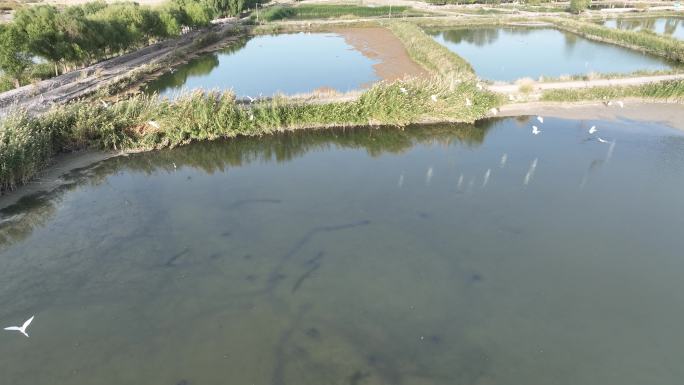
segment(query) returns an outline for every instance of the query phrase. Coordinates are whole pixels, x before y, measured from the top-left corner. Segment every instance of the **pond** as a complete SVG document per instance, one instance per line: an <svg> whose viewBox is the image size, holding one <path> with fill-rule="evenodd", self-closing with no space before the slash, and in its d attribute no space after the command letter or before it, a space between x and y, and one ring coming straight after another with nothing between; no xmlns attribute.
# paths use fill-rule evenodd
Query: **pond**
<svg viewBox="0 0 684 385"><path fill-rule="evenodd" d="M528 117L486 121L474 126L409 127L404 130L370 128L289 133L254 139L195 144L180 148L111 159L64 176L71 183L53 193L34 196L2 211L0 222L0 326L18 325L35 313L28 337L0 329L0 383L16 385L158 384L163 385L222 384L486 384L631 385L679 383L684 374L679 358L684 356L683 238L684 218L684 133L657 123L547 119L543 125ZM531 124L541 125L541 135L530 135ZM599 132L593 136L586 131L594 124Z"/></svg>
<svg viewBox="0 0 684 385"><path fill-rule="evenodd" d="M476 73L483 79L499 81L511 81L522 78L557 77L565 75L579 75L593 72L600 73L628 73L644 70L648 71L665 70L671 68L674 64L666 60L614 45L592 41L573 34L547 28L501 27L493 28L455 29L430 32L436 40L471 63Z"/></svg>
<svg viewBox="0 0 684 385"><path fill-rule="evenodd" d="M649 31L678 39L684 39L684 19L673 17L661 17L657 18L627 18L609 19L602 22L603 25L607 27L633 31Z"/></svg>
<svg viewBox="0 0 684 385"><path fill-rule="evenodd" d="M423 70L407 56L400 42L385 28L358 28L325 33L303 33L260 36L245 38L217 52L205 53L167 72L144 86L144 91L172 98L181 92L201 88L207 90L232 90L238 98L269 96L279 93L288 94L307 93L319 90L333 90L343 92L365 88L382 79L391 80L405 76L421 75Z"/></svg>

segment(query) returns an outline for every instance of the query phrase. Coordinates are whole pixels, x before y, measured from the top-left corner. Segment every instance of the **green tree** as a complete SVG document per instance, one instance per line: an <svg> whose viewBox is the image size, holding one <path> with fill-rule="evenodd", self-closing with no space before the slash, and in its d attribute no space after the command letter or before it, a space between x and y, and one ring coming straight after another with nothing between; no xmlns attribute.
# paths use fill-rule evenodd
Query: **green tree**
<svg viewBox="0 0 684 385"><path fill-rule="evenodd" d="M30 55L26 52L26 36L14 26L10 26L0 31L0 69L7 75L12 78L15 88L20 86L21 80L26 70L32 63Z"/></svg>
<svg viewBox="0 0 684 385"><path fill-rule="evenodd" d="M591 0L570 0L570 8L571 12L579 14L580 13L587 9L591 4Z"/></svg>

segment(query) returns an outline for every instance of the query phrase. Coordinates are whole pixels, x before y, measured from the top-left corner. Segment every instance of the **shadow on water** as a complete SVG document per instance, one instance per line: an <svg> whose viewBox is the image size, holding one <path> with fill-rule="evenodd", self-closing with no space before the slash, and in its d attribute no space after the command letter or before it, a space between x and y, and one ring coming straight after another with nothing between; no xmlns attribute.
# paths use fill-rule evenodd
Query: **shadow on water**
<svg viewBox="0 0 684 385"><path fill-rule="evenodd" d="M219 55L228 55L233 54L246 46L247 43L250 39L246 37L240 37L237 41L231 42L229 46L218 51L203 54L191 59L185 64L176 68L172 71L165 73L143 86L143 91L148 94L157 93L167 89L181 89L187 82L189 77L195 77L204 76L210 74L214 69L220 65Z"/></svg>
<svg viewBox="0 0 684 385"><path fill-rule="evenodd" d="M150 174L161 170L171 171L176 167L191 167L209 174L226 171L229 167L238 167L255 162L286 162L311 152L333 146L350 149L363 149L371 156L376 157L386 153L400 154L418 143L447 143L458 142L468 146L477 146L483 142L488 130L498 119L482 120L474 125L442 125L410 126L403 129L391 128L339 128L281 133L257 138L239 138L224 141L196 143L178 148L113 158L88 167L71 171L62 177L66 182L60 187L50 192L41 192L22 198L15 204L0 211L0 247L9 245L30 235L33 229L44 224L56 211L55 207L63 194L83 185L97 185L105 182L108 176L125 170ZM279 204L279 199L244 199L233 202L229 208L235 209L250 204Z"/></svg>

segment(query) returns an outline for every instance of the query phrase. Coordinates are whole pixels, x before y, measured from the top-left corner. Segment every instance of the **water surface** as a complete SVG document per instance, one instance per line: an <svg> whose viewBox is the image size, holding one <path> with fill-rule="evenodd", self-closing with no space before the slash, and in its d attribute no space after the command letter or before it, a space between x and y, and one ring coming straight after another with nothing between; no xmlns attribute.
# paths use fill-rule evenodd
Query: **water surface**
<svg viewBox="0 0 684 385"><path fill-rule="evenodd" d="M164 96L172 97L183 91L201 88L207 90L232 90L239 98L265 96L270 96L277 93L291 94L310 92L320 88L348 91L364 87L375 81L379 80L372 67L377 61L366 57L347 43L342 36L334 33L298 33L267 36L257 36L217 52L203 54L150 82L145 88L146 92L156 92Z"/></svg>
<svg viewBox="0 0 684 385"><path fill-rule="evenodd" d="M684 19L673 17L660 17L658 18L622 18L605 20L602 24L607 27L633 31L649 31L680 39L684 39Z"/></svg>
<svg viewBox="0 0 684 385"><path fill-rule="evenodd" d="M593 72L602 73L629 73L637 71L652 71L669 69L674 64L663 59L613 45L591 41L573 34L547 28L499 27L432 31L433 38L471 63L475 71L480 77L488 80L511 81L526 77L537 79L541 76L550 77L557 77L565 75L579 75Z"/></svg>
<svg viewBox="0 0 684 385"><path fill-rule="evenodd" d="M71 184L52 194L36 196L2 212L0 227L0 326L16 325L36 313L29 338L0 330L0 383L18 385L349 384L662 385L679 383L684 374L680 358L684 356L683 238L684 218L684 134L658 124L547 119L539 136L530 135L531 118L489 121L478 125L301 132L253 139L197 144L175 149L111 159L67 176ZM601 144L586 131L595 124L602 138L614 144Z"/></svg>

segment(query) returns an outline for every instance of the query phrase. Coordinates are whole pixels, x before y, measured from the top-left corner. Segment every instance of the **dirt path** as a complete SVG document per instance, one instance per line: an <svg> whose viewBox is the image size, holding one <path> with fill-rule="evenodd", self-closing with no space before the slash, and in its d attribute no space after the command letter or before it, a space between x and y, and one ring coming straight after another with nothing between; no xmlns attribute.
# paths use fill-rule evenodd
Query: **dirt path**
<svg viewBox="0 0 684 385"><path fill-rule="evenodd" d="M624 108L614 104L609 107L600 101L572 103L562 102L539 102L512 104L506 105L501 108L497 116L508 117L514 117L524 115L537 115L568 119L584 119L607 120L625 119L639 121L659 122L675 128L684 130L684 108L681 104L662 101L645 101L641 99L628 98L623 100Z"/></svg>
<svg viewBox="0 0 684 385"><path fill-rule="evenodd" d="M53 105L67 102L90 94L105 85L123 78L144 65L156 64L167 58L178 50L190 47L195 43L196 39L207 31L195 31L186 34L179 38L165 41L144 48L134 52L101 62L83 69L70 72L38 83L25 86L0 94L0 116L4 116L10 110L16 108L23 108L28 110L32 113L41 112ZM219 35L236 28L235 21L214 25L211 30Z"/></svg>
<svg viewBox="0 0 684 385"><path fill-rule="evenodd" d="M622 86L639 85L660 82L670 80L675 80L684 79L684 74L675 74L671 75L641 76L634 77L611 79L602 79L570 81L548 82L536 82L532 84L533 90L528 97L534 99L535 95L540 97L542 92L546 90L563 89L577 89L607 86ZM515 95L520 94L519 85L515 84L494 84L486 87L491 91L508 95Z"/></svg>

